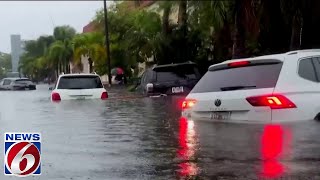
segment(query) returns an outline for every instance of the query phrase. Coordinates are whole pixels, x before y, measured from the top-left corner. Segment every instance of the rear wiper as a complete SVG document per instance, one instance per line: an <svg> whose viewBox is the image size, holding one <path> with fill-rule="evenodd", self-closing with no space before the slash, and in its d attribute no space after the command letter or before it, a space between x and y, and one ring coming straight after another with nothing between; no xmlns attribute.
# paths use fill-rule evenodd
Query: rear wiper
<svg viewBox="0 0 320 180"><path fill-rule="evenodd" d="M250 88L254 88L257 86L230 86L228 87L224 87L220 88L222 92L223 91L228 91L232 90L245 89Z"/></svg>

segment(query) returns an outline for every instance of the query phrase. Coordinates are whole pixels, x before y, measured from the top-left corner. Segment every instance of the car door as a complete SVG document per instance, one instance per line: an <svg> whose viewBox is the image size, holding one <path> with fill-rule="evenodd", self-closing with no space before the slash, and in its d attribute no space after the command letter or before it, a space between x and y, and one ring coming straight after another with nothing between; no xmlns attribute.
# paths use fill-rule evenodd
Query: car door
<svg viewBox="0 0 320 180"><path fill-rule="evenodd" d="M12 81L8 79L5 79L3 82L3 87L2 85L3 89L10 90L10 85Z"/></svg>

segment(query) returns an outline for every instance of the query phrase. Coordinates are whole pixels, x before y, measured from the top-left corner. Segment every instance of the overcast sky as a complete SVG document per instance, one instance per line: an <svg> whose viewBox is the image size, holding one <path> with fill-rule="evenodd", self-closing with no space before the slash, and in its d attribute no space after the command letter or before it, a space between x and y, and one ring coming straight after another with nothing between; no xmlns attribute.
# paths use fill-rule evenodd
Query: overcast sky
<svg viewBox="0 0 320 180"><path fill-rule="evenodd" d="M20 34L23 40L35 39L41 35L52 35L54 26L69 25L75 28L78 32L82 32L82 28L92 20L97 10L103 8L103 1L98 1L25 1L0 1L0 51L2 52L11 53L10 36L12 34ZM108 4L112 3L110 0Z"/></svg>

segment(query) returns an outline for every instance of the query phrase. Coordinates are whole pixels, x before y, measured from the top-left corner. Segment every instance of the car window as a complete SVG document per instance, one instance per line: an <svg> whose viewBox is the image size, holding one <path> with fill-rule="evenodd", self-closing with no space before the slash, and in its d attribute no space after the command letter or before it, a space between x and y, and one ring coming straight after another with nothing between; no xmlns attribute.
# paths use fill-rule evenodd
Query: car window
<svg viewBox="0 0 320 180"><path fill-rule="evenodd" d="M320 57L313 57L312 59L315 69L318 80L319 82L320 78Z"/></svg>
<svg viewBox="0 0 320 180"><path fill-rule="evenodd" d="M6 79L5 81L4 79L3 85L10 85L11 84L11 80Z"/></svg>
<svg viewBox="0 0 320 180"><path fill-rule="evenodd" d="M173 81L187 79L197 79L197 73L194 66L190 66L190 65L188 66L176 66L161 68L155 70L156 72L156 81L159 82Z"/></svg>
<svg viewBox="0 0 320 180"><path fill-rule="evenodd" d="M14 83L21 84L30 84L33 82L31 80L27 79L19 79L14 81L16 82Z"/></svg>
<svg viewBox="0 0 320 180"><path fill-rule="evenodd" d="M305 79L316 82L318 81L318 77L316 75L315 68L314 64L313 66L312 58L306 58L308 59L303 59L299 61L299 67L298 72L299 76Z"/></svg>
<svg viewBox="0 0 320 180"><path fill-rule="evenodd" d="M99 88L103 88L102 82L98 76L66 76L60 78L57 89L90 89Z"/></svg>
<svg viewBox="0 0 320 180"><path fill-rule="evenodd" d="M276 64L260 65L243 67L227 69L212 71L208 71L193 89L192 91L193 93L212 92L222 91L229 87L234 87L239 86L250 87L250 89L254 89L275 87L277 81L282 67L282 63L278 63Z"/></svg>

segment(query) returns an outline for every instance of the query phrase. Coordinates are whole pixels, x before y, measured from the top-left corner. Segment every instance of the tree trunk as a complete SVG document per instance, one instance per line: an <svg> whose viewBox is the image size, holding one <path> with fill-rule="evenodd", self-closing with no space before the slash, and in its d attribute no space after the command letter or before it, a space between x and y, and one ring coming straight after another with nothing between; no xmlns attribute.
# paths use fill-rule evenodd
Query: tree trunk
<svg viewBox="0 0 320 180"><path fill-rule="evenodd" d="M59 62L59 69L60 73L59 71L60 75L63 71L63 63L61 62Z"/></svg>
<svg viewBox="0 0 320 180"><path fill-rule="evenodd" d="M179 25L181 26L185 26L187 22L187 1L180 1L179 4L178 22Z"/></svg>
<svg viewBox="0 0 320 180"><path fill-rule="evenodd" d="M66 73L67 73L66 68L66 61L64 61L63 64L63 72Z"/></svg>
<svg viewBox="0 0 320 180"><path fill-rule="evenodd" d="M187 1L180 1L179 4L178 25L182 34L182 36L180 48L181 56L179 60L179 62L182 62L187 61L187 54L188 50L187 39Z"/></svg>
<svg viewBox="0 0 320 180"><path fill-rule="evenodd" d="M303 21L302 38L301 47L304 49L316 48L320 48L320 33L319 35L320 27L320 23L319 25L320 17L320 11L319 13L320 1L318 0L309 0L307 1L303 1L303 12L302 10L303 17Z"/></svg>
<svg viewBox="0 0 320 180"><path fill-rule="evenodd" d="M59 75L59 67L57 63L55 70L55 74L56 73L55 75L56 79Z"/></svg>
<svg viewBox="0 0 320 180"><path fill-rule="evenodd" d="M68 73L72 72L70 70L70 63L68 61L67 68Z"/></svg>
<svg viewBox="0 0 320 180"><path fill-rule="evenodd" d="M172 60L169 58L169 54L170 54L168 45L164 42L167 42L169 39L170 31L169 20L171 9L171 5L169 4L165 4L164 11L163 9L162 24L162 34L164 39L165 40L161 41L162 55L160 59L159 60L158 64L167 64L169 59ZM171 3L169 2L163 2L165 3Z"/></svg>
<svg viewBox="0 0 320 180"><path fill-rule="evenodd" d="M92 73L92 68L93 70L92 66L93 68L93 62L91 58L88 59L89 65L89 73Z"/></svg>
<svg viewBox="0 0 320 180"><path fill-rule="evenodd" d="M296 50L300 48L300 42L301 26L300 17L297 16L299 15L297 15L293 17L292 22L292 30L291 35L290 50Z"/></svg>
<svg viewBox="0 0 320 180"><path fill-rule="evenodd" d="M224 20L224 25L222 29L216 33L212 35L213 40L214 38L213 49L213 57L214 63L219 63L226 60L232 58L232 49L233 43L232 31L229 23L228 20Z"/></svg>
<svg viewBox="0 0 320 180"><path fill-rule="evenodd" d="M244 18L243 14L244 12L243 8L241 6L241 1L243 0L236 0L235 7L235 11L234 15L235 21L234 33L233 42L233 50L232 57L233 59L242 58L245 56L245 29L242 21Z"/></svg>
<svg viewBox="0 0 320 180"><path fill-rule="evenodd" d="M263 8L263 10L260 16L261 16L260 23L261 30L262 30L259 35L259 40L261 47L261 53L267 54L274 53L282 53L288 51L290 47L291 30L290 26L286 25L285 19L283 18L283 14L281 10L281 5L279 0L275 1L271 0L263 0L261 5Z"/></svg>
<svg viewBox="0 0 320 180"><path fill-rule="evenodd" d="M170 7L169 5L165 7L162 18L162 32L164 36L168 36L169 32L169 18L171 9L171 5Z"/></svg>

